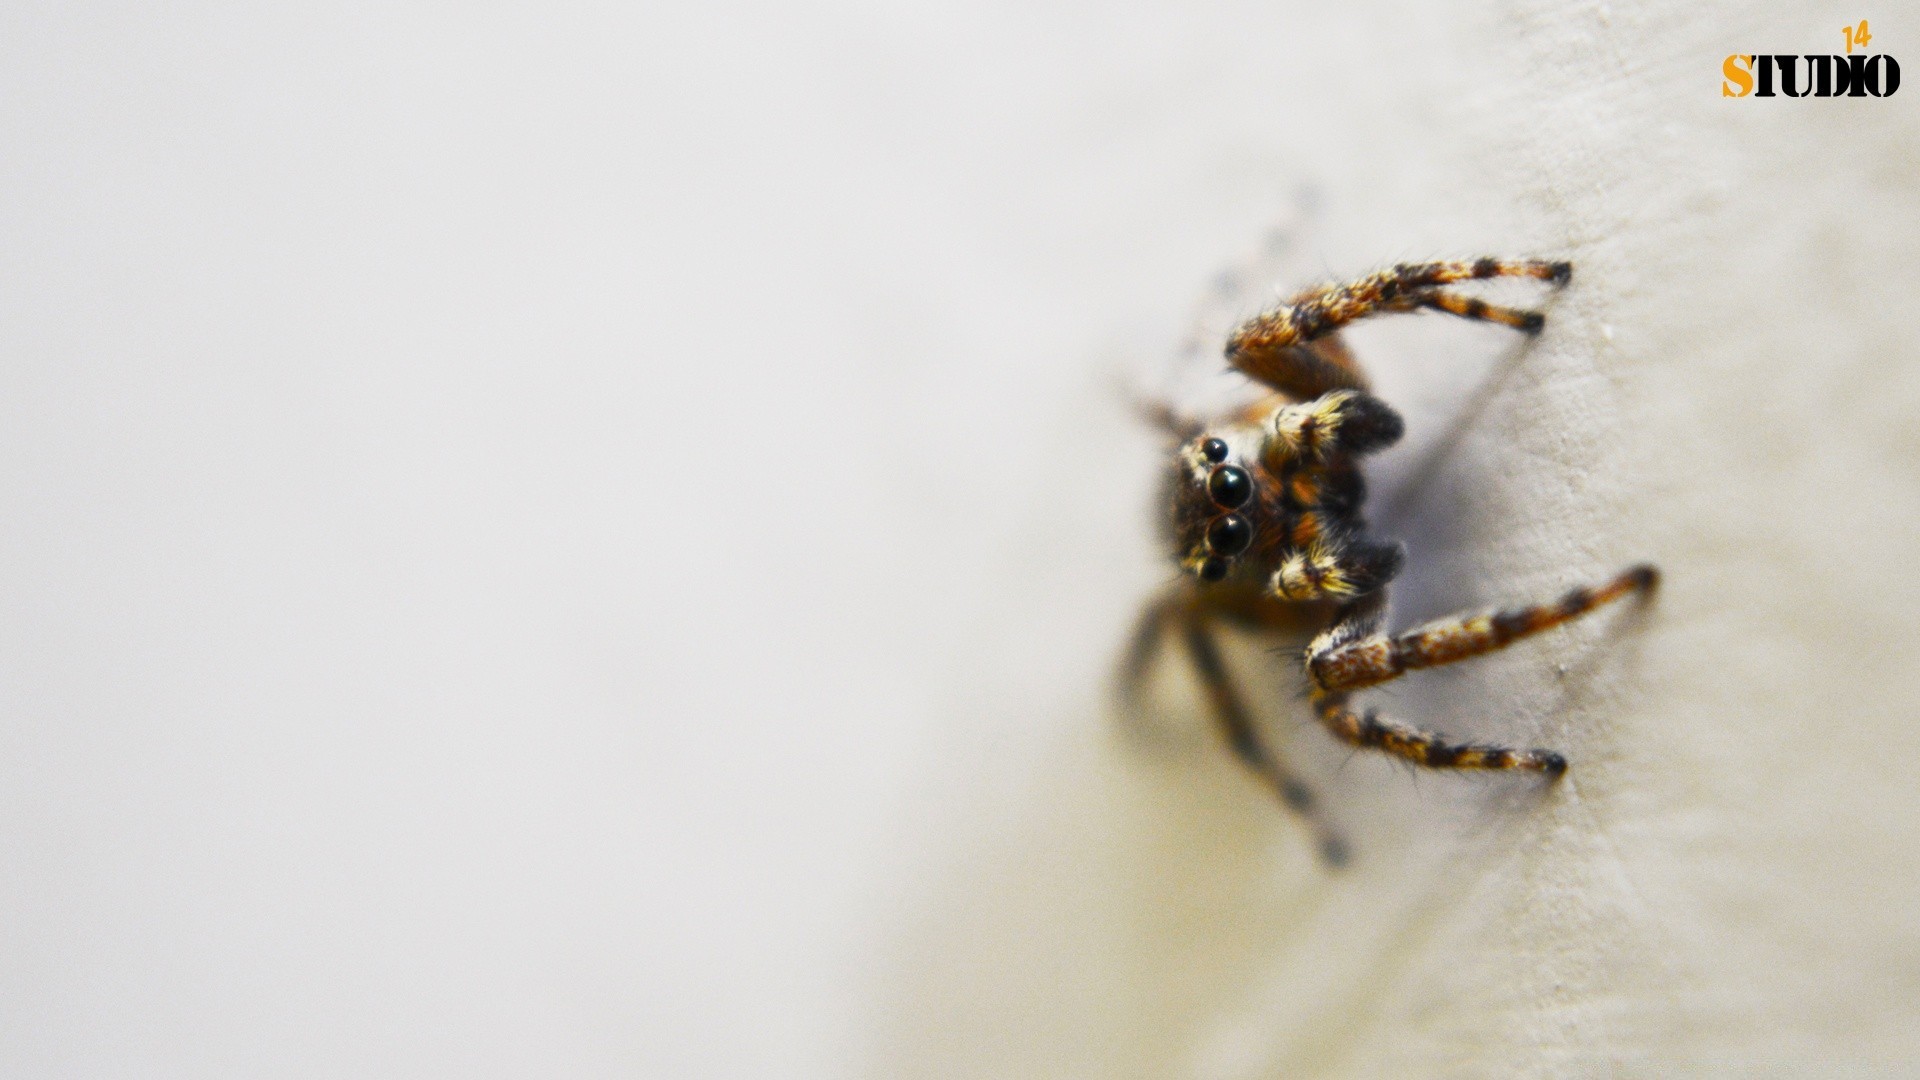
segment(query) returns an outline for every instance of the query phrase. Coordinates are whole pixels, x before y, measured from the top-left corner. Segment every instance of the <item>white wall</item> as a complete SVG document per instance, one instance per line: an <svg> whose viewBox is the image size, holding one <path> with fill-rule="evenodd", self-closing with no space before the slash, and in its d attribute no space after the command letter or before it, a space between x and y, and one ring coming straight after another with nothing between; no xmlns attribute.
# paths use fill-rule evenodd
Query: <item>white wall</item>
<svg viewBox="0 0 1920 1080"><path fill-rule="evenodd" d="M286 8L19 8L0 23L0 1074L15 1075L1261 1076L1645 1072L1678 1064L1842 1075L1912 1057L1920 976L1914 780L1920 454L1911 300L1920 281L1920 101L1722 101L1718 63L1729 51L1839 51L1842 24L1873 17L1877 51L1914 57L1911 12L1539 3L1495 5L1061 8ZM1172 744L1142 749L1114 735L1103 683L1134 603L1164 576L1149 530L1155 445L1118 407L1113 381L1173 356L1209 278L1287 215L1301 186L1319 192L1292 264L1309 277L1435 254L1568 254L1580 268L1535 346L1436 316L1355 336L1414 430L1379 468L1380 523L1412 548L1399 617L1544 595L1646 556L1668 571L1659 602L1377 695L1380 706L1460 733L1562 747L1575 767L1558 789L1421 776L1334 749L1297 714L1281 662L1252 647L1276 730L1357 840L1358 864L1336 877L1313 865L1299 831L1217 752L1173 677L1162 686Z"/></svg>

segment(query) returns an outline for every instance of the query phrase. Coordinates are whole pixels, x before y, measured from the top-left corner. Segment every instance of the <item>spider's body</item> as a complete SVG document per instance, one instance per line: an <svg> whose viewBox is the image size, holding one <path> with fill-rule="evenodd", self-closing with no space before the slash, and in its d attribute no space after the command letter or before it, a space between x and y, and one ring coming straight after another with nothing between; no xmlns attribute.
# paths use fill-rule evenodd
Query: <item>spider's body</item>
<svg viewBox="0 0 1920 1080"><path fill-rule="evenodd" d="M1166 482L1167 540L1184 577L1148 609L1129 656L1125 684L1137 685L1165 634L1177 630L1206 687L1214 713L1236 753L1316 828L1327 859L1339 862L1345 848L1315 815L1312 793L1268 750L1227 672L1213 637L1221 622L1270 630L1316 629L1305 663L1315 715L1333 734L1352 745L1381 749L1423 766L1462 769L1526 769L1557 777L1567 766L1558 752L1451 743L1437 734L1349 707L1352 692L1412 670L1466 659L1555 626L1629 593L1651 589L1657 577L1650 565L1631 568L1603 586L1573 590L1551 604L1448 618L1393 637L1380 632L1387 586L1402 565L1403 547L1369 535L1362 513L1365 490L1359 459L1398 440L1404 427L1398 413L1367 392L1365 377L1336 334L1340 326L1373 313L1430 308L1537 332L1545 316L1495 306L1445 290L1449 282L1520 275L1563 284L1571 274L1568 263L1482 260L1404 264L1344 286L1321 286L1248 321L1233 334L1225 351L1233 366L1273 392L1252 406L1207 425L1161 409L1158 417L1177 441Z"/></svg>
<svg viewBox="0 0 1920 1080"><path fill-rule="evenodd" d="M1204 582L1260 589L1270 586L1276 598L1294 600L1337 598L1371 591L1389 580L1400 564L1398 547L1366 540L1361 512L1365 491L1357 456L1395 441L1403 431L1399 417L1371 396L1338 391L1308 404L1293 404L1278 396L1267 398L1235 423L1211 427L1176 450L1168 497L1176 558ZM1340 566L1327 565L1325 555L1338 547L1348 555Z"/></svg>

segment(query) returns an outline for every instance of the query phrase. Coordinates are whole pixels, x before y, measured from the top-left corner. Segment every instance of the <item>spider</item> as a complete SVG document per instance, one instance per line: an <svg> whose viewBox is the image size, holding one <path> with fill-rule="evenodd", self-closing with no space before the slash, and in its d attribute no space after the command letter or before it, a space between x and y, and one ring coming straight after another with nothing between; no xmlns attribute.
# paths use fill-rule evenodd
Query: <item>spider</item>
<svg viewBox="0 0 1920 1080"><path fill-rule="evenodd" d="M1205 689L1210 710L1235 755L1308 825L1327 864L1345 863L1347 847L1320 815L1313 792L1267 747L1224 663L1215 636L1224 624L1265 632L1317 631L1303 656L1313 714L1330 733L1354 747L1379 750L1423 767L1462 770L1528 770L1557 780L1568 763L1558 751L1463 743L1353 706L1354 693L1414 670L1466 660L1562 624L1623 597L1651 592L1659 577L1653 565L1635 565L1597 586L1575 588L1551 603L1446 617L1395 635L1383 632L1387 586L1403 565L1404 547L1369 535L1362 513L1365 492L1359 459L1400 439L1404 421L1371 393L1361 369L1338 335L1342 326L1374 314L1429 308L1534 334L1544 326L1544 314L1493 305L1448 289L1456 283L1502 277L1532 278L1562 286L1572 275L1568 262L1484 259L1400 264L1345 285L1319 285L1243 323L1231 334L1224 351L1231 366L1271 393L1209 425L1161 405L1149 412L1177 443L1166 480L1166 537L1184 574L1146 607L1123 662L1120 686L1132 698L1167 636L1177 634Z"/></svg>

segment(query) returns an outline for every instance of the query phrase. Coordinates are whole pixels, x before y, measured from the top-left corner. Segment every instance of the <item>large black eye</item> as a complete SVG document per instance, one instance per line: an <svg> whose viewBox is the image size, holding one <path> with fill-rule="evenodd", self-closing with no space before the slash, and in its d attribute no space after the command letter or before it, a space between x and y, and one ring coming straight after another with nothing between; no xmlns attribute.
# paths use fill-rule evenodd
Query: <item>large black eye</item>
<svg viewBox="0 0 1920 1080"><path fill-rule="evenodd" d="M1235 509L1245 504L1251 496L1251 481L1246 472L1236 466L1222 466L1213 470L1208 479L1209 495L1216 504L1227 509Z"/></svg>
<svg viewBox="0 0 1920 1080"><path fill-rule="evenodd" d="M1227 560L1219 557L1209 557L1202 562L1198 572L1201 579L1210 582L1217 582L1221 580L1227 575L1229 567Z"/></svg>
<svg viewBox="0 0 1920 1080"><path fill-rule="evenodd" d="M1253 529L1245 518L1236 514L1228 514L1214 521L1207 531L1206 540L1210 552L1218 556L1235 556L1245 551L1251 543Z"/></svg>
<svg viewBox="0 0 1920 1080"><path fill-rule="evenodd" d="M1209 462L1217 464L1225 460L1229 451L1228 445L1218 438L1208 438L1202 443L1201 450L1203 455Z"/></svg>

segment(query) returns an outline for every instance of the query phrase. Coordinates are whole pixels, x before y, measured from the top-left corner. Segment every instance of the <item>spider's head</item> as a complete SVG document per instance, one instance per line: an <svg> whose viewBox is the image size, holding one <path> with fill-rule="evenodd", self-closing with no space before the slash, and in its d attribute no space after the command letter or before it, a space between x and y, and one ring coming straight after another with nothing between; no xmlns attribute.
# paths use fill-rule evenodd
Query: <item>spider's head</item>
<svg viewBox="0 0 1920 1080"><path fill-rule="evenodd" d="M1169 479L1170 539L1178 562L1205 583L1220 582L1249 569L1257 560L1262 530L1279 511L1271 479L1257 462L1258 432L1244 429L1203 433L1178 447Z"/></svg>

